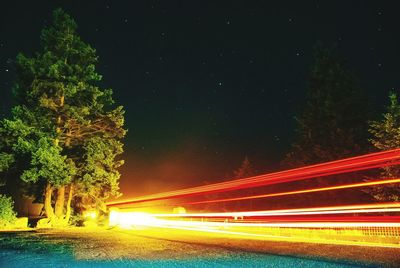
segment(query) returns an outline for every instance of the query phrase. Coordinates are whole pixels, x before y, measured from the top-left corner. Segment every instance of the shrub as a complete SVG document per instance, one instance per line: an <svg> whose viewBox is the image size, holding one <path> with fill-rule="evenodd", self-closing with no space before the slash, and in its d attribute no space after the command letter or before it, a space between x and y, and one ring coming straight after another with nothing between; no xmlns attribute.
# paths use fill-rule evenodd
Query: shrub
<svg viewBox="0 0 400 268"><path fill-rule="evenodd" d="M8 225L13 224L16 220L16 212L14 212L13 208L14 204L13 200L9 197L0 194L0 228L5 227Z"/></svg>

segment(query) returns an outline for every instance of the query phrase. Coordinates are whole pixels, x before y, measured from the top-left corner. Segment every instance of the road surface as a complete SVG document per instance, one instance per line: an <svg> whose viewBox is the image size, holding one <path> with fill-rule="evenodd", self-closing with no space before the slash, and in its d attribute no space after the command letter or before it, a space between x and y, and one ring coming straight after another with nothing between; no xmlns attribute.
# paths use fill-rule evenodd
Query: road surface
<svg viewBox="0 0 400 268"><path fill-rule="evenodd" d="M57 229L37 230L29 232L10 233L0 233L0 267L108 267L257 267L321 267L388 266L396 267L400 261L400 248L387 248L335 245L253 240L249 239L239 239L219 234L210 235L199 232L166 229L148 228L130 230L97 228L93 229L83 228L70 228L68 229Z"/></svg>

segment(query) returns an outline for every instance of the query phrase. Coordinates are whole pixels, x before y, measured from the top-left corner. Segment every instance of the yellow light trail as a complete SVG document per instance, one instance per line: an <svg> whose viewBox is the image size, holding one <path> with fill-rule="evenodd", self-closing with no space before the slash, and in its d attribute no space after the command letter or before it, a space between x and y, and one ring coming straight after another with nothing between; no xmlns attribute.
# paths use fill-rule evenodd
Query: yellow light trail
<svg viewBox="0 0 400 268"><path fill-rule="evenodd" d="M224 218L227 220L231 218L246 217L269 216L315 215L338 214L361 213L372 213L395 212L400 212L400 203L385 203L381 204L369 204L346 206L341 206L310 208L259 211L234 212L212 213L171 214L165 213L149 213L126 211L111 211L110 216L110 225L147 225L157 223L170 224L175 225L216 226L223 224L223 226L242 226L258 226L302 227L359 227L363 226L370 227L400 227L400 223L396 222L383 222L384 217L379 218L382 222L365 222L349 221L349 217L333 222L326 221L326 218L314 218L307 221L297 222L296 219L284 218L274 218L272 222L266 222L269 218L263 219L265 222L228 222L215 221L215 218ZM183 219L192 218L191 220L172 220L167 218L175 218ZM194 219L193 218L206 218L205 222Z"/></svg>
<svg viewBox="0 0 400 268"><path fill-rule="evenodd" d="M257 233L233 231L216 229L203 228L195 227L178 226L160 225L155 224L150 227L172 229L184 231L201 232L210 235L214 234L227 235L232 238L247 239L253 239L273 241L283 241L301 243L331 244L338 245L345 245L374 247L395 248L400 248L400 245L397 243L373 242L359 241L341 240L329 239L325 238L308 237L286 236L279 235L261 234Z"/></svg>
<svg viewBox="0 0 400 268"><path fill-rule="evenodd" d="M126 224L123 226L149 226L154 227L169 226L171 227L178 226L202 228L210 228L243 227L281 227L304 228L334 228L367 227L400 227L400 222L317 222L313 221L307 222L284 222L286 221L278 222L265 223L241 222L225 222L205 221L193 220L189 221L185 220L172 220L160 219L156 217L152 217L154 219L145 221L136 220L130 224Z"/></svg>
<svg viewBox="0 0 400 268"><path fill-rule="evenodd" d="M347 228L347 232L360 232L355 229L352 230L348 228L367 227L391 227L400 228L400 222L369 222L365 223L345 222L307 222L297 223L289 222L269 223L213 222L158 219L150 215L136 214L138 217L132 224L126 223L118 225L124 228L132 228L132 226L143 226L151 228L173 229L178 231L201 232L208 236L217 235L227 235L231 238L244 239L254 239L263 240L318 243L348 245L384 247L390 247L399 248L400 246L398 243L391 241L381 242L383 241L374 242L342 240L338 237L330 234L326 237L317 237L314 232L312 236L307 236L307 228L321 228L321 230L328 230L331 228ZM263 227L286 227L295 228L306 236L290 236L261 233ZM122 221L124 216L120 215ZM144 217L144 222L141 218ZM183 234L187 236L189 234Z"/></svg>
<svg viewBox="0 0 400 268"><path fill-rule="evenodd" d="M320 207L306 208L288 209L272 210L254 211L232 212L225 212L203 213L195 213L177 214L173 213L169 214L168 213L162 214L154 214L154 216L161 217L242 217L257 216L280 215L300 215L323 214L331 214L354 213L391 212L400 212L400 202L395 202L393 203L367 204L355 205L338 206Z"/></svg>

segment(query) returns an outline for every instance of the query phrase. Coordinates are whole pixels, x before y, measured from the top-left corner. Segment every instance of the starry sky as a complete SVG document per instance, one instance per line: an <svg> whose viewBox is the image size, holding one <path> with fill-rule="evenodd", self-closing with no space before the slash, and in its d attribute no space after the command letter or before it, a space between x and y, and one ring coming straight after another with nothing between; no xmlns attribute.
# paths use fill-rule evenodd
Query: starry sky
<svg viewBox="0 0 400 268"><path fill-rule="evenodd" d="M42 28L49 23L52 10L60 6L75 18L81 38L96 48L100 59L98 70L103 76L102 86L113 88L115 100L126 108L126 127L129 131L125 141L125 165L122 170L121 187L125 196L157 192L226 179L240 164L247 155L259 173L279 169L279 162L294 141L295 115L299 113L304 102L308 71L311 67L313 48L318 41L327 46L336 45L341 56L347 61L347 65L356 75L376 114L381 113L390 90L400 90L399 62L400 58L400 39L398 15L400 4L396 1L165 1L106 1L102 0L90 1L22 1L14 0L2 5L0 12L0 118L7 115L12 104L13 61L18 51L30 56L40 48L39 35Z"/></svg>

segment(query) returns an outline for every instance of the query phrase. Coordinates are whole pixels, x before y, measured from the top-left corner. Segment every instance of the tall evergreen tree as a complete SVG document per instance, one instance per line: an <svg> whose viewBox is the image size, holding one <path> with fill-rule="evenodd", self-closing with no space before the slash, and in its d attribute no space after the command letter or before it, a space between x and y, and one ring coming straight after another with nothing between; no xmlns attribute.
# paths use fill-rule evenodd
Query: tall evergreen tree
<svg viewBox="0 0 400 268"><path fill-rule="evenodd" d="M233 172L233 178L231 179L237 179L249 177L256 175L254 169L249 160L247 156L246 156L238 169Z"/></svg>
<svg viewBox="0 0 400 268"><path fill-rule="evenodd" d="M303 112L296 118L298 138L292 147L292 151L287 155L284 164L294 167L334 160L358 154L365 152L367 136L367 119L368 114L366 100L356 82L354 77L351 72L346 69L343 62L336 54L335 49L317 48L315 52L314 64L311 70L308 89L306 97L306 103Z"/></svg>
<svg viewBox="0 0 400 268"><path fill-rule="evenodd" d="M400 148L400 106L398 102L397 93L391 92L389 96L390 102L385 113L383 115L383 119L379 121L371 121L369 132L374 136L370 140L373 146L380 150L387 150ZM400 184L388 184L390 185L372 187L369 193L376 199L382 201L400 201ZM382 177L387 178L399 178L400 174L400 169L398 165L394 166L383 168Z"/></svg>
<svg viewBox="0 0 400 268"><path fill-rule="evenodd" d="M83 197L91 203L100 203L111 195L118 195L118 185L119 175L117 168L123 164L122 160L115 159L123 152L121 140L127 132L123 129L124 117L123 107L113 107L112 90L98 87L101 76L94 70L98 60L95 49L81 40L76 31L77 26L74 20L60 8L53 12L53 24L43 30L41 36L42 50L33 57L29 57L19 54L16 60L16 81L14 91L19 104L12 109L12 118L2 120L0 127L0 133L3 141L0 145L0 166L5 167L14 162L21 179L26 182L43 185L45 211L48 218L68 221L71 213L70 206L75 199Z"/></svg>
<svg viewBox="0 0 400 268"><path fill-rule="evenodd" d="M246 156L238 169L233 171L233 175L232 179L240 179L255 176L256 172L253 166L247 156ZM249 201L242 203L244 202L236 202L235 206L231 209L236 211L245 209L246 208L250 210L253 210L253 200L249 200ZM240 190L240 195L245 196L249 196L254 195L254 190L250 188L246 189L244 189Z"/></svg>

